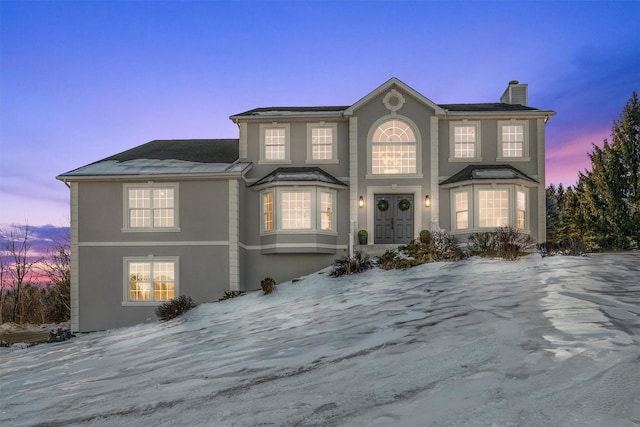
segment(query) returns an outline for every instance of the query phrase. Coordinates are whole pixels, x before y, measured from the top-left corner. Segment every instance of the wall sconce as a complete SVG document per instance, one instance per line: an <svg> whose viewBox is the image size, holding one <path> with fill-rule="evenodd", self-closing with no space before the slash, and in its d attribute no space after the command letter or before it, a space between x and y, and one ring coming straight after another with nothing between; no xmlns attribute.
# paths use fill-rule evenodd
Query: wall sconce
<svg viewBox="0 0 640 427"><path fill-rule="evenodd" d="M359 197L359 201L358 203L360 208L364 207L364 200L363 196L361 196Z"/></svg>
<svg viewBox="0 0 640 427"><path fill-rule="evenodd" d="M426 195L425 198L425 207L430 207L431 205L431 201L429 195Z"/></svg>

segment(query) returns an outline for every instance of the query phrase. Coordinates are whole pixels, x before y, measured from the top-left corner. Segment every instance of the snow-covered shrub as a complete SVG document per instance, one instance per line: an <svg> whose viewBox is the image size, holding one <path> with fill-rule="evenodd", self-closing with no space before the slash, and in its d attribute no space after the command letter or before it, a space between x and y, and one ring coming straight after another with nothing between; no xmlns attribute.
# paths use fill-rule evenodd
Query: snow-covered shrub
<svg viewBox="0 0 640 427"><path fill-rule="evenodd" d="M167 321L177 317L193 308L197 305L190 296L181 295L178 298L164 302L156 308L155 313L159 320Z"/></svg>
<svg viewBox="0 0 640 427"><path fill-rule="evenodd" d="M337 277L344 275L354 274L363 272L373 267L373 263L370 258L369 255L360 250L356 250L353 257L345 256L339 258L334 261L332 271L330 272L330 276Z"/></svg>
<svg viewBox="0 0 640 427"><path fill-rule="evenodd" d="M468 247L472 254L475 255L492 257L498 255L498 250L496 237L496 233L492 232L481 232L471 234L468 239Z"/></svg>
<svg viewBox="0 0 640 427"><path fill-rule="evenodd" d="M222 297L219 298L218 301L223 301L229 299L236 298L246 293L243 291L225 291Z"/></svg>
<svg viewBox="0 0 640 427"><path fill-rule="evenodd" d="M276 288L276 284L275 280L270 277L265 277L261 282L261 287L264 294L265 295L271 294L275 289Z"/></svg>
<svg viewBox="0 0 640 427"><path fill-rule="evenodd" d="M430 262L439 261L455 261L467 258L467 255L460 247L456 238L448 233L442 232L435 232L429 236L429 243L423 243L418 239L406 245L402 245L395 249L386 251L382 256L378 257L377 264L381 269L407 269L412 267Z"/></svg>
<svg viewBox="0 0 640 427"><path fill-rule="evenodd" d="M466 259L468 255L460 246L458 241L455 236L443 231L439 231L432 234L432 244L434 248L433 261L456 261Z"/></svg>
<svg viewBox="0 0 640 427"><path fill-rule="evenodd" d="M543 256L552 256L558 254L565 255L578 256L583 255L590 250L580 236L574 236L554 242L550 241L537 246L538 252Z"/></svg>

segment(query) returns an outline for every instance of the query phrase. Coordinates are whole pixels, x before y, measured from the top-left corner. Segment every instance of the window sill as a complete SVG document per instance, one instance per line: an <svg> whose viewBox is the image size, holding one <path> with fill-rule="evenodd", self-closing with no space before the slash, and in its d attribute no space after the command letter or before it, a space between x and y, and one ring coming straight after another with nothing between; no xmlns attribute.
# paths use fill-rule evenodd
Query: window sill
<svg viewBox="0 0 640 427"><path fill-rule="evenodd" d="M319 160L307 159L306 161L305 159L305 164L339 164L339 160L335 159Z"/></svg>
<svg viewBox="0 0 640 427"><path fill-rule="evenodd" d="M268 165L287 164L292 164L292 161L290 160L284 159L282 160L259 160L258 163L260 165Z"/></svg>
<svg viewBox="0 0 640 427"><path fill-rule="evenodd" d="M482 162L482 158L476 158L478 157L470 158L461 158L449 157L448 162L452 163L456 163L461 162L459 163L467 162L471 163L472 162Z"/></svg>
<svg viewBox="0 0 640 427"><path fill-rule="evenodd" d="M319 230L313 229L300 229L296 230L282 230L262 231L259 236L287 235L318 235L337 236L338 233L335 231Z"/></svg>
<svg viewBox="0 0 640 427"><path fill-rule="evenodd" d="M159 301L124 301L120 304L125 307L153 307L158 306L163 303L170 300L163 300Z"/></svg>
<svg viewBox="0 0 640 427"><path fill-rule="evenodd" d="M367 174L364 179L419 179L423 179L423 174Z"/></svg>
<svg viewBox="0 0 640 427"><path fill-rule="evenodd" d="M125 227L121 229L121 232L126 233L158 233L163 232L161 233L168 232L173 233L182 231L180 227L150 228L137 228Z"/></svg>
<svg viewBox="0 0 640 427"><path fill-rule="evenodd" d="M498 162L526 162L531 161L531 157L499 157L495 159Z"/></svg>

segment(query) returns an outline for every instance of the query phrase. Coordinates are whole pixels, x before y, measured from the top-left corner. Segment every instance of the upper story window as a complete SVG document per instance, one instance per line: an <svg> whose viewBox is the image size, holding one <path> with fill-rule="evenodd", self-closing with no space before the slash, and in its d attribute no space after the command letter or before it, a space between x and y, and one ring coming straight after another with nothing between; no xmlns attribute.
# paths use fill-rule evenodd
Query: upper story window
<svg viewBox="0 0 640 427"><path fill-rule="evenodd" d="M371 174L376 175L401 174L417 174L418 170L418 143L413 129L406 121L395 119L391 119L384 122L377 127L373 134L371 142Z"/></svg>
<svg viewBox="0 0 640 427"><path fill-rule="evenodd" d="M337 163L337 123L317 123L307 124L307 163Z"/></svg>
<svg viewBox="0 0 640 427"><path fill-rule="evenodd" d="M323 231L332 232L336 231L335 214L335 191L327 188L309 186L307 187L279 187L262 192L262 223L261 228L262 232L281 231Z"/></svg>
<svg viewBox="0 0 640 427"><path fill-rule="evenodd" d="M287 124L282 124L274 123L270 125L260 124L261 151L260 158L260 163L290 163L290 126Z"/></svg>
<svg viewBox="0 0 640 427"><path fill-rule="evenodd" d="M481 142L480 121L471 122L466 120L459 122L450 122L450 156L449 161L481 161Z"/></svg>
<svg viewBox="0 0 640 427"><path fill-rule="evenodd" d="M146 258L124 258L124 265L126 277L124 287L124 304L131 303L154 303L173 299L177 294L177 267L178 261L177 257L148 257Z"/></svg>
<svg viewBox="0 0 640 427"><path fill-rule="evenodd" d="M178 231L178 217L177 212L178 188L178 184L125 184L124 189L124 204L125 208L124 217L124 231Z"/></svg>
<svg viewBox="0 0 640 427"><path fill-rule="evenodd" d="M498 121L499 142L498 153L498 160L506 161L513 160L530 160L529 156L528 135L528 121Z"/></svg>

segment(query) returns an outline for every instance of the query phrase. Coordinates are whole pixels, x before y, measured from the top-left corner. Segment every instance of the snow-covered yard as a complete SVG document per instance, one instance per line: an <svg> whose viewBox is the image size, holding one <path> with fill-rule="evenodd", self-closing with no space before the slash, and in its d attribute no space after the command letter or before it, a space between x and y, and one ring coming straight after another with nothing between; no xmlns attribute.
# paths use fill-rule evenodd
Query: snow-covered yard
<svg viewBox="0 0 640 427"><path fill-rule="evenodd" d="M330 278L327 273L310 275L295 283L280 284L275 293L266 297L257 292L221 303L201 305L182 319L78 336L70 341L27 348L0 349L0 425L167 426L339 425L357 426L640 426L640 254L635 253L609 255L541 258L534 254L515 262L474 258L463 262L430 264L403 271L374 270L350 277Z"/></svg>

